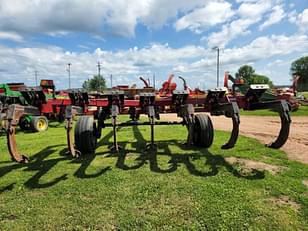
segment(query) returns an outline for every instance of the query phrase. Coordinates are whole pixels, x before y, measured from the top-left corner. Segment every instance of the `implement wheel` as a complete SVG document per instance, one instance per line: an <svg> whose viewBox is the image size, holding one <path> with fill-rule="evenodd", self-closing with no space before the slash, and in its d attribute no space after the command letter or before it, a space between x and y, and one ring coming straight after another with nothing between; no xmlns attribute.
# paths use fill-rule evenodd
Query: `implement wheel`
<svg viewBox="0 0 308 231"><path fill-rule="evenodd" d="M196 115L195 116L195 121L193 131L194 129L193 136L193 143L197 146L201 147L208 148L212 145L213 141L213 138L214 134L212 122L209 116L205 114L198 114Z"/></svg>
<svg viewBox="0 0 308 231"><path fill-rule="evenodd" d="M31 122L31 127L34 132L42 132L47 130L48 128L48 119L44 116L33 116Z"/></svg>
<svg viewBox="0 0 308 231"><path fill-rule="evenodd" d="M94 121L94 118L89 116L81 116L76 123L74 135L75 137L75 143L77 150L81 152L83 154L93 154L95 151L97 143L96 134L96 125Z"/></svg>

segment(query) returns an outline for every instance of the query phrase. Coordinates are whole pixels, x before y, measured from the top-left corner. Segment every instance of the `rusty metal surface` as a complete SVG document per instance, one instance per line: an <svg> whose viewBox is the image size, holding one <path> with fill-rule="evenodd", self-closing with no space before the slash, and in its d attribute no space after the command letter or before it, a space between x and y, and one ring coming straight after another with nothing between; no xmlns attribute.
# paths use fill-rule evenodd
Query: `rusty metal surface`
<svg viewBox="0 0 308 231"><path fill-rule="evenodd" d="M11 105L9 105L7 109L5 114L2 113L2 123L1 121L4 130L5 130L7 137L7 144L9 152L13 160L20 163L26 163L30 160L24 155L20 154L17 148L16 139L16 127L18 124L21 117L25 115L39 115L39 111L37 108L30 106L23 106L15 104Z"/></svg>
<svg viewBox="0 0 308 231"><path fill-rule="evenodd" d="M76 157L80 156L81 153L75 148L73 136L73 117L79 114L82 114L82 109L81 107L73 106L67 106L65 110L65 114L66 122L65 126L66 132L66 136L67 142L68 152L72 157Z"/></svg>
<svg viewBox="0 0 308 231"><path fill-rule="evenodd" d="M76 157L80 156L80 152L79 151L75 149L73 135L72 128L73 130L73 121L71 117L70 119L66 119L66 124L65 126L66 130L66 134L68 149L69 155L70 153L72 157Z"/></svg>
<svg viewBox="0 0 308 231"><path fill-rule="evenodd" d="M16 127L9 122L8 127L6 131L7 135L7 143L9 151L9 152L13 160L19 163L28 163L29 161L29 160L26 156L19 153L17 149L15 133L16 129Z"/></svg>

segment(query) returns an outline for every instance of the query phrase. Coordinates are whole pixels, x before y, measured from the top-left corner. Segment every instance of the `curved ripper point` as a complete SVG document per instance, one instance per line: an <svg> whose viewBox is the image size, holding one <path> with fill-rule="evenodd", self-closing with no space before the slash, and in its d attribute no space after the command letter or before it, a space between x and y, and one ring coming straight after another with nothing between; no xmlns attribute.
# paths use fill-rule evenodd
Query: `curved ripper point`
<svg viewBox="0 0 308 231"><path fill-rule="evenodd" d="M288 103L284 100L282 100L278 108L281 121L281 128L279 134L277 138L274 142L271 143L266 145L267 147L277 149L283 146L286 142L288 138L290 129L291 119L289 113L290 109Z"/></svg>
<svg viewBox="0 0 308 231"><path fill-rule="evenodd" d="M232 120L232 126L233 124L231 135L227 143L221 146L221 149L229 149L234 147L237 141L239 133L239 126L240 122L239 109L238 104L235 102L231 102L227 107L225 111L225 116L230 118L231 116Z"/></svg>
<svg viewBox="0 0 308 231"><path fill-rule="evenodd" d="M29 159L25 156L20 154L17 149L15 132L16 134L16 126L17 126L19 122L21 117L25 115L35 115L35 116L40 114L39 110L37 107L29 106L24 106L16 104L12 104L8 106L5 117L5 125L4 125L7 136L7 145L12 159L19 163L28 163Z"/></svg>
<svg viewBox="0 0 308 231"><path fill-rule="evenodd" d="M74 144L73 136L72 132L73 122L72 118L70 118L66 120L66 127L65 125L67 140L68 150L69 154L73 157L79 157L81 155L80 151L76 150Z"/></svg>
<svg viewBox="0 0 308 231"><path fill-rule="evenodd" d="M239 114L235 113L234 115L233 113L232 120L233 126L232 130L231 135L227 143L221 146L221 149L230 149L234 147L237 141L239 133L239 125L240 123Z"/></svg>
<svg viewBox="0 0 308 231"><path fill-rule="evenodd" d="M17 149L15 133L15 129L16 128L12 127L7 130L7 143L9 151L10 154L13 160L19 163L27 163L29 162L29 158L27 156L23 155L20 154Z"/></svg>

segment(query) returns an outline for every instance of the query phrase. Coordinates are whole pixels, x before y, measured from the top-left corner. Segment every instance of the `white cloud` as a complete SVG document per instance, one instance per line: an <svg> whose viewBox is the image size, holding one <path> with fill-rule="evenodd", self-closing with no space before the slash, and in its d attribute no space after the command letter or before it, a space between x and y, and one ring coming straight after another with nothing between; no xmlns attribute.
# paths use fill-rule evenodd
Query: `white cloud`
<svg viewBox="0 0 308 231"><path fill-rule="evenodd" d="M180 13L185 14L196 8L200 7L205 4L205 0L189 0L191 1L183 0L149 0L148 5L148 12L140 17L140 22L147 26L151 28L159 28L168 23L168 20L176 18L176 16Z"/></svg>
<svg viewBox="0 0 308 231"><path fill-rule="evenodd" d="M290 3L289 5L289 9L290 7L291 9L295 7L295 4L294 3Z"/></svg>
<svg viewBox="0 0 308 231"><path fill-rule="evenodd" d="M53 0L49 1L39 0L31 0L27 1L21 0L0 0L0 30L4 31L22 33L26 34L31 33L46 33L52 35L64 35L71 32L83 32L90 33L94 35L115 35L127 37L132 37L135 33L135 27L139 22L151 28L158 28L166 24L170 18L174 18L180 13L185 13L204 3L204 0L192 0L188 2L185 0L144 0L140 1L120 0L92 0L91 2L80 0Z"/></svg>
<svg viewBox="0 0 308 231"><path fill-rule="evenodd" d="M297 18L297 14L296 10L293 10L287 14L289 22L292 23L296 23Z"/></svg>
<svg viewBox="0 0 308 231"><path fill-rule="evenodd" d="M46 2L41 0L24 1L22 0L2 0L0 3L0 27L2 30L13 31L28 33L35 32L50 33L60 33L78 30L90 32L96 32L101 23L98 20L107 7L107 4L98 1L94 1L90 4L85 1L77 1L71 0L65 1L55 0Z"/></svg>
<svg viewBox="0 0 308 231"><path fill-rule="evenodd" d="M176 21L175 26L176 30L179 31L185 29L189 29L196 33L200 33L212 26L225 22L234 15L234 11L231 8L232 5L230 3L223 1L212 1L207 3L202 7L196 9L182 17Z"/></svg>
<svg viewBox="0 0 308 231"><path fill-rule="evenodd" d="M20 35L16 33L12 32L4 32L0 31L0 40L11 40L17 42L21 42L23 41L23 37Z"/></svg>
<svg viewBox="0 0 308 231"><path fill-rule="evenodd" d="M302 12L302 13L298 15L298 19L297 24L299 27L300 31L306 33L304 32L308 32L308 8L306 9Z"/></svg>
<svg viewBox="0 0 308 231"><path fill-rule="evenodd" d="M67 78L66 66L69 62L73 64L71 70L74 87L80 87L83 81L97 73L96 65L99 60L102 64L102 72L105 77L112 73L115 77L114 83L119 84L124 83L131 84L133 78L141 74L156 71L163 71L165 75L172 70L172 67L178 65L183 62L188 64L193 59L197 59L206 54L203 48L195 46L185 46L181 48L174 49L165 44L153 44L148 47L140 49L136 47L131 49L114 52L102 50L98 48L91 53L87 52L70 52L58 47L32 48L16 48L0 47L0 76L1 82L6 81L6 82L30 80L34 80L34 71L38 69L40 77L55 79L61 89L66 87L66 81L60 81ZM123 83L127 77L129 80ZM27 84L34 84L31 81Z"/></svg>
<svg viewBox="0 0 308 231"><path fill-rule="evenodd" d="M273 6L273 10L269 16L265 21L264 23L259 26L259 29L262 30L272 25L280 22L286 15L283 9L283 7L282 5L278 5L274 7Z"/></svg>
<svg viewBox="0 0 308 231"><path fill-rule="evenodd" d="M238 10L238 13L241 18L253 18L258 19L266 12L271 9L272 5L272 1L266 0L259 0L259 1L251 3L252 2L245 2L241 4Z"/></svg>
<svg viewBox="0 0 308 231"><path fill-rule="evenodd" d="M267 0L260 0L256 2L245 2L241 4L237 11L238 19L236 19L230 23L223 25L222 30L217 32L214 32L206 38L204 37L200 40L206 40L209 47L217 46L222 47L226 46L229 42L236 38L250 33L249 27L256 23L260 22L264 14L270 10L272 6L272 2Z"/></svg>
<svg viewBox="0 0 308 231"><path fill-rule="evenodd" d="M289 22L297 25L300 33L308 33L308 8L307 8L303 10L302 13L297 14L296 10L293 10L287 14Z"/></svg>
<svg viewBox="0 0 308 231"><path fill-rule="evenodd" d="M55 80L59 88L63 88L67 87L67 77L66 66L68 62L72 63L72 78L73 87L80 87L83 81L97 73L97 61L102 62L102 75L107 76L114 74L114 84L129 84L136 83L142 85L137 76L155 72L158 81L163 81L169 72L174 72L188 77L188 84L194 87L201 81L198 77L211 79L206 83L208 88L215 85L214 80L216 65L216 53L194 45L185 46L180 48L172 48L167 44L151 44L150 46L141 48L136 47L126 50L122 50L115 52L103 50L98 48L92 52L70 52L58 47L30 48L16 48L0 47L0 76L1 82L16 81L27 81L27 84L33 84L34 78L34 70L38 70L41 78L51 78ZM235 70L241 65L249 63L254 64L265 61L270 58L276 58L283 59L284 56L291 54L298 53L302 55L304 51L308 51L308 35L297 35L290 36L264 36L256 39L246 46L239 48L231 48L225 49L221 56L221 71L226 70ZM286 83L289 81L288 70L280 81ZM272 70L273 67L267 67Z"/></svg>
<svg viewBox="0 0 308 231"><path fill-rule="evenodd" d="M265 36L257 38L247 45L239 48L229 48L224 50L220 57L222 70L236 71L240 66L245 64L256 65L260 62L265 62L269 59L275 57L280 58L292 54L296 54L303 55L303 51L308 51L308 36L304 35L282 36L273 35L269 37ZM179 66L177 70L185 72L201 72L205 70L212 69L212 74L215 75L216 55L214 52L212 54L208 54L207 58L199 59L198 61ZM292 60L285 60L289 65L284 65L285 71L282 76L275 74L275 70L278 73L280 67L276 67L277 69L270 69L275 67L267 67L273 75L268 77L272 78L277 83L288 83L289 79L289 68Z"/></svg>
<svg viewBox="0 0 308 231"><path fill-rule="evenodd" d="M202 38L201 40L206 40L207 42L208 47L215 47L213 46L225 47L229 42L238 37L243 36L251 32L248 30L249 26L255 23L255 19L247 18L245 19L240 19L232 21L231 23L223 26L221 31L212 33L207 37Z"/></svg>
<svg viewBox="0 0 308 231"><path fill-rule="evenodd" d="M277 36L278 35L273 35L269 37L266 36L257 38L250 43L250 44L240 48L228 49L225 50L226 57L221 59L227 63L236 62L254 62L259 60L263 60L268 58L280 55L285 55L290 54L294 52L300 52L304 50L308 49L308 37L304 35L294 35L289 37L281 35Z"/></svg>
<svg viewBox="0 0 308 231"><path fill-rule="evenodd" d="M253 3L259 1L257 0L236 0L237 3L244 3L242 2Z"/></svg>

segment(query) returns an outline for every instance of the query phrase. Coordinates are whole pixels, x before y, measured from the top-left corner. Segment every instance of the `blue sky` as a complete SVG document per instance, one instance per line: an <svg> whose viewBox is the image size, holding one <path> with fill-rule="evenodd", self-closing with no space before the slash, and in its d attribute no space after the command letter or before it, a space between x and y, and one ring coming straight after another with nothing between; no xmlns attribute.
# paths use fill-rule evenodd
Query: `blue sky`
<svg viewBox="0 0 308 231"><path fill-rule="evenodd" d="M170 73L185 77L191 87L211 88L216 86L216 54L211 48L217 46L221 48L221 66L220 70L221 84L224 71L235 73L240 66L246 64L252 65L259 74L267 75L277 84L290 84L290 77L289 69L292 62L298 58L308 54L308 0L230 0L147 0L139 1L117 0L112 1L102 0L87 1L83 0L0 0L0 82L24 82L28 85L35 85L34 73L38 70L38 77L54 79L58 88L68 88L67 63L72 63L71 71L72 87L77 88L87 79L97 73L97 62L102 62L102 73L106 78L109 86L109 77L112 73L114 84L136 84L142 87L142 82L138 80L139 75L149 79L155 74L157 80L156 86L160 85Z"/></svg>

